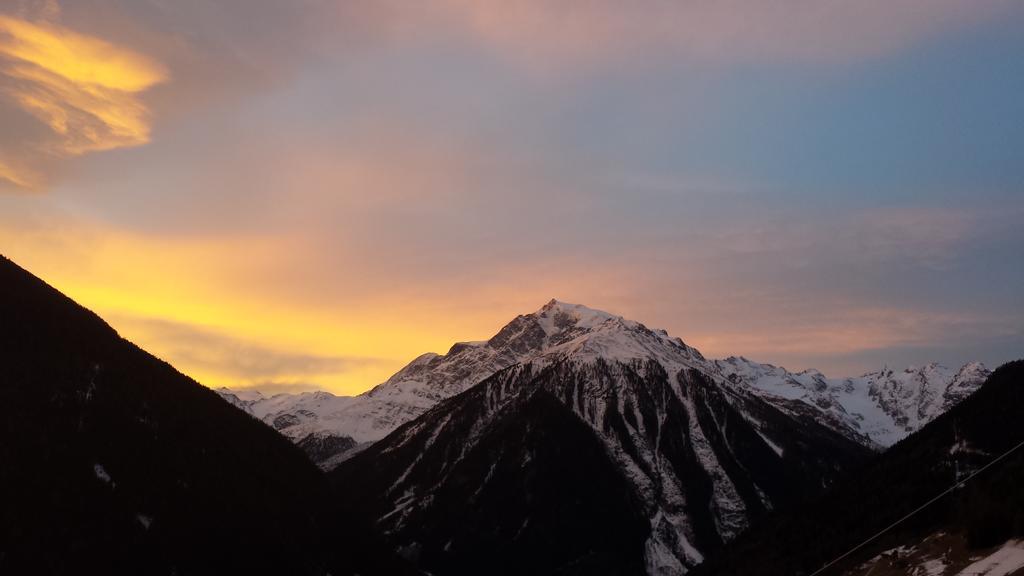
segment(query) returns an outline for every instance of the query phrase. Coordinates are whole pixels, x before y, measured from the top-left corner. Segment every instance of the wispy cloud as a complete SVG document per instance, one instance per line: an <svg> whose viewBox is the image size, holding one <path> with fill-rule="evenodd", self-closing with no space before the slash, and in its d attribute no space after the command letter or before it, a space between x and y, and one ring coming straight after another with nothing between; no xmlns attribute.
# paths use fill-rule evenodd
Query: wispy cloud
<svg viewBox="0 0 1024 576"><path fill-rule="evenodd" d="M31 190L36 189L40 186L41 182L39 175L29 170L15 168L13 163L9 160L6 161L0 157L0 182L5 180L13 184L19 188Z"/></svg>
<svg viewBox="0 0 1024 576"><path fill-rule="evenodd" d="M168 72L162 65L136 52L55 24L29 21L0 14L0 89L9 100L49 128L51 136L39 142L22 143L22 148L31 147L39 154L51 157L62 157L143 144L150 139L149 111L140 98L141 93L168 78ZM0 158L0 177L22 188L38 188L44 177L33 169L14 165Z"/></svg>
<svg viewBox="0 0 1024 576"><path fill-rule="evenodd" d="M874 307L856 302L833 302L831 306L815 305L813 312L799 311L786 317L786 323L773 330L762 324L756 330L719 332L709 330L696 338L710 355L733 354L737 349L764 360L855 355L869 351L918 347L933 347L943 344L951 345L960 340L972 340L981 337L1004 337L1016 334L1015 320L1000 316L895 308Z"/></svg>
<svg viewBox="0 0 1024 576"><path fill-rule="evenodd" d="M826 218L800 218L790 212L779 215L762 215L727 226L715 233L716 245L726 256L753 257L773 255L784 256L788 267L802 267L812 260L831 259L864 265L896 264L940 270L949 268L968 242L976 235L983 224L989 225L1000 218L998 214L972 210L923 206L894 206L881 209L861 210Z"/></svg>
<svg viewBox="0 0 1024 576"><path fill-rule="evenodd" d="M888 365L892 366L935 361L954 363L982 359L997 363L1019 355L1021 316L1015 312L1004 314L970 311L959 312L907 307L880 307L869 303L835 301L830 309L826 301L781 317L749 318L746 322L724 322L732 325L732 329L718 330L712 324L690 342L712 357L741 354L756 360L780 364L795 370L818 368L833 376L851 376Z"/></svg>
<svg viewBox="0 0 1024 576"><path fill-rule="evenodd" d="M909 262L922 267L939 270L949 268L964 245L975 231L979 218L977 214L968 211L932 208L897 208L885 210L877 210L859 217L850 235L850 239L854 242L863 258L885 261Z"/></svg>

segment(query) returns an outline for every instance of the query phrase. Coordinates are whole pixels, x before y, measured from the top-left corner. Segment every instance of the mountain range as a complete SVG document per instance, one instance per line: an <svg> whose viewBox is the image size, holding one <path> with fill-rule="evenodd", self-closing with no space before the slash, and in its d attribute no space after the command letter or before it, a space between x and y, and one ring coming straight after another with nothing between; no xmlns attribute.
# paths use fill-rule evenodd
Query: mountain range
<svg viewBox="0 0 1024 576"><path fill-rule="evenodd" d="M445 399L461 393L499 370L521 363L544 363L568 353L626 361L660 355L696 369L709 376L757 395L788 414L811 417L848 438L876 450L884 449L927 423L977 389L990 372L980 363L969 363L953 370L935 363L896 371L887 368L852 378L831 379L812 369L793 374L783 368L738 357L708 361L697 350L659 330L651 330L637 322L586 307L553 300L534 313L518 316L487 341L457 343L444 355L429 353L418 357L385 382L359 396L338 396L322 391L266 396L255 390L221 388L216 391L227 400L264 421L304 448L319 465L328 470Z"/></svg>
<svg viewBox="0 0 1024 576"><path fill-rule="evenodd" d="M621 573L683 574L769 512L826 488L884 449L917 430L976 390L990 373L978 362L952 370L936 364L896 371L885 369L855 378L831 379L813 370L798 373L737 357L714 361L664 331L591 308L552 300L536 312L515 318L488 341L457 343L444 355L424 354L367 394L343 398L323 392L274 395L218 390L226 399L268 423L305 448L353 498L347 503L352 514L369 518L410 561L431 573L475 573L489 560L489 571L517 573L556 569L586 573L598 567ZM611 525L629 527L611 541L592 531ZM566 450L563 436L576 438ZM595 476L610 485L594 487ZM573 493L571 504L558 496Z"/></svg>

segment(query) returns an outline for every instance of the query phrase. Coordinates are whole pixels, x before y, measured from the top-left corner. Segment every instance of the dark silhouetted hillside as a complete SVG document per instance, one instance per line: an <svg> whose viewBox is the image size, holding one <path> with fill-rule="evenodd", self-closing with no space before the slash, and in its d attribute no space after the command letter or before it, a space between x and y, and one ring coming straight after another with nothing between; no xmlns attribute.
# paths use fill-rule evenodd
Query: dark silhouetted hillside
<svg viewBox="0 0 1024 576"><path fill-rule="evenodd" d="M348 525L331 504L323 475L295 446L268 427L224 402L215 394L122 338L101 319L6 259L0 258L0 465L0 574L339 574L354 570L394 574L398 569L362 526Z"/></svg>

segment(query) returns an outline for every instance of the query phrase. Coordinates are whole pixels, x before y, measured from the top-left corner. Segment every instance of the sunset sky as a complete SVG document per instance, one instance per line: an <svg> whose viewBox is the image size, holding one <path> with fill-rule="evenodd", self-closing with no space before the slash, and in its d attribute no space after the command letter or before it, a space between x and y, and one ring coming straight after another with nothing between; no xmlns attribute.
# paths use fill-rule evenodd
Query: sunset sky
<svg viewBox="0 0 1024 576"><path fill-rule="evenodd" d="M711 357L735 355L836 376L935 360L951 365L978 358L993 367L1024 353L1024 2L983 0L668 1L314 0L0 0L0 252L107 319L122 334L209 386L256 386L269 391L323 388L339 393L363 392L424 351L445 352L454 341L486 339L517 314L532 312L553 297L599 308L666 329Z"/></svg>

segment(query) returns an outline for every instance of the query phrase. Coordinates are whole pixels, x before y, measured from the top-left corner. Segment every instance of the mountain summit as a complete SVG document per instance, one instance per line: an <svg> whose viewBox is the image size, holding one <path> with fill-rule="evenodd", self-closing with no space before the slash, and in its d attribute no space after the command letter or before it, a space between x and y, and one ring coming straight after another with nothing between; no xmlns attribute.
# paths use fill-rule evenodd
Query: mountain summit
<svg viewBox="0 0 1024 576"><path fill-rule="evenodd" d="M499 370L518 363L549 361L553 358L571 356L580 359L604 358L608 360L626 361L654 356L661 358L687 358L696 353L677 338L672 338L663 330L654 331L637 322L580 305L551 300L536 312L516 317L488 341L456 343L446 355L427 354L420 357L394 375L389 380L366 393L368 398L404 400L414 397L423 400L417 403L429 408L438 400L461 392Z"/></svg>

